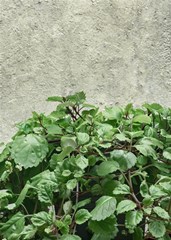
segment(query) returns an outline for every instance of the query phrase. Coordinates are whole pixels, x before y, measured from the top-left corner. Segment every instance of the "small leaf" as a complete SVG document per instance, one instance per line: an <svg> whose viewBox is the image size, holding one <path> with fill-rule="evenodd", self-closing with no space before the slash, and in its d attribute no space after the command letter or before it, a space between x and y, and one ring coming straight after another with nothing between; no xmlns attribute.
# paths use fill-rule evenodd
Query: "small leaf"
<svg viewBox="0 0 171 240"><path fill-rule="evenodd" d="M88 141L89 143L90 138L88 134L87 133L83 133L79 132L77 134L78 143L79 145L83 145L87 143Z"/></svg>
<svg viewBox="0 0 171 240"><path fill-rule="evenodd" d="M53 97L48 97L47 101L58 102L63 102L64 98L63 100L63 97L59 96L51 96Z"/></svg>
<svg viewBox="0 0 171 240"><path fill-rule="evenodd" d="M151 123L151 118L149 116L141 114L142 115L138 115L133 118L133 122L135 122L149 124Z"/></svg>
<svg viewBox="0 0 171 240"><path fill-rule="evenodd" d="M121 108L116 106L112 107L106 107L104 112L103 113L104 117L110 120L119 120L121 117L123 113Z"/></svg>
<svg viewBox="0 0 171 240"><path fill-rule="evenodd" d="M141 185L140 183L140 193L142 197L148 197L149 195L148 190L148 186L146 182L145 181L142 181Z"/></svg>
<svg viewBox="0 0 171 240"><path fill-rule="evenodd" d="M105 161L107 162L103 162L98 166L96 170L99 177L100 176L105 176L109 174L110 173L117 171L119 168L119 164L117 162L113 161Z"/></svg>
<svg viewBox="0 0 171 240"><path fill-rule="evenodd" d="M169 212L167 212L162 208L158 206L157 206L153 208L153 211L160 217L164 219L167 219L167 221L170 217L168 213Z"/></svg>
<svg viewBox="0 0 171 240"><path fill-rule="evenodd" d="M171 160L171 147L167 148L163 151L163 154L164 158L169 159L167 160Z"/></svg>
<svg viewBox="0 0 171 240"><path fill-rule="evenodd" d="M120 185L116 187L113 191L114 196L115 195L122 194L127 195L125 194L130 194L130 189L128 185L124 184L120 184Z"/></svg>
<svg viewBox="0 0 171 240"><path fill-rule="evenodd" d="M72 190L75 188L77 184L77 180L76 179L72 179L70 180L66 183L66 185L67 189Z"/></svg>
<svg viewBox="0 0 171 240"><path fill-rule="evenodd" d="M12 197L12 194L7 191L9 190L5 189L1 189L3 190L0 190L0 199L5 198Z"/></svg>
<svg viewBox="0 0 171 240"><path fill-rule="evenodd" d="M76 210L82 207L83 207L91 202L91 198L90 198L80 201L72 207L75 211Z"/></svg>
<svg viewBox="0 0 171 240"><path fill-rule="evenodd" d="M72 207L72 202L70 201L68 201L64 203L63 206L63 210L65 214L67 214L71 211Z"/></svg>
<svg viewBox="0 0 171 240"><path fill-rule="evenodd" d="M51 217L47 212L43 211L42 211L38 213L33 215L32 219L31 217L31 222L32 222L34 226L39 227L40 227L46 224L47 225L49 225L52 221Z"/></svg>
<svg viewBox="0 0 171 240"><path fill-rule="evenodd" d="M164 222L158 221L154 221L150 223L149 226L149 231L152 235L152 236L156 238L160 238L160 237L164 236L165 232L166 232L166 228L165 227Z"/></svg>
<svg viewBox="0 0 171 240"><path fill-rule="evenodd" d="M126 219L125 224L127 228L132 229L134 228L142 221L143 217L143 213L142 211L138 211L134 210L135 211L130 211L126 213Z"/></svg>
<svg viewBox="0 0 171 240"><path fill-rule="evenodd" d="M75 216L75 220L77 224L82 224L88 220L90 217L91 219L91 215L87 209L81 209L79 210L78 210Z"/></svg>
<svg viewBox="0 0 171 240"><path fill-rule="evenodd" d="M124 200L120 202L119 203L117 207L117 214L121 214L122 213L127 212L136 208L136 205L133 201L129 200Z"/></svg>
<svg viewBox="0 0 171 240"><path fill-rule="evenodd" d="M75 235L71 235L67 234L69 235L64 235L59 239L62 240L81 240L81 238L79 236Z"/></svg>
<svg viewBox="0 0 171 240"><path fill-rule="evenodd" d="M92 219L93 220L95 220L100 221L105 219L113 214L116 208L116 199L113 197L107 196L103 196L97 200L96 203L96 207L91 211Z"/></svg>
<svg viewBox="0 0 171 240"><path fill-rule="evenodd" d="M73 148L73 150L77 147L77 143L76 142L75 137L64 136L62 137L61 138L61 144L62 148L71 147Z"/></svg>
<svg viewBox="0 0 171 240"><path fill-rule="evenodd" d="M75 160L76 165L81 169L83 170L87 167L89 163L88 159L83 156L78 156Z"/></svg>

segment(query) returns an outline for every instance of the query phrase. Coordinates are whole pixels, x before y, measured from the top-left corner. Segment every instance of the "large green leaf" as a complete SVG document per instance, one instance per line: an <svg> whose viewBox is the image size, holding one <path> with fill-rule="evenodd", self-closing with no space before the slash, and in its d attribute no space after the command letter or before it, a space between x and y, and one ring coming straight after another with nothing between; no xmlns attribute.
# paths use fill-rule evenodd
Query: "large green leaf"
<svg viewBox="0 0 171 240"><path fill-rule="evenodd" d="M143 213L142 211L138 211L134 210L135 211L130 211L126 213L126 219L125 224L127 228L132 229L134 228L142 221L143 217Z"/></svg>
<svg viewBox="0 0 171 240"><path fill-rule="evenodd" d="M98 166L96 170L98 175L101 176L105 176L109 174L110 173L117 171L119 168L119 164L117 162L113 161L107 161L103 162Z"/></svg>
<svg viewBox="0 0 171 240"><path fill-rule="evenodd" d="M116 199L114 197L106 196L102 196L101 198L96 201L96 207L91 211L92 219L93 220L95 220L100 221L105 219L110 216L115 212L116 206Z"/></svg>
<svg viewBox="0 0 171 240"><path fill-rule="evenodd" d="M133 167L136 163L137 158L136 157L132 152L128 152L121 150L115 150L111 152L111 155L112 159L116 161L119 165L121 170L125 171Z"/></svg>
<svg viewBox="0 0 171 240"><path fill-rule="evenodd" d="M50 215L51 214L46 213L48 212L42 211L38 213L37 213L32 216L31 221L35 227L40 227L44 225L47 225L52 224L52 219Z"/></svg>
<svg viewBox="0 0 171 240"><path fill-rule="evenodd" d="M33 238L35 235L37 231L37 228L32 225L28 225L26 226L25 226L23 230L20 235L21 235L22 239L25 240L33 239Z"/></svg>
<svg viewBox="0 0 171 240"><path fill-rule="evenodd" d="M16 236L22 232L24 228L25 221L24 216L21 212L17 212L19 213L14 214L7 222L3 223L1 228L0 229L0 233L3 233L3 236L7 238L7 239L11 239L11 236L14 232L16 235ZM15 239L17 238L12 238Z"/></svg>
<svg viewBox="0 0 171 240"><path fill-rule="evenodd" d="M81 155L77 157L76 156L75 162L78 167L83 170L87 167L89 162L88 163L88 159Z"/></svg>
<svg viewBox="0 0 171 240"><path fill-rule="evenodd" d="M143 155L147 157L148 156L150 156L154 158L154 159L158 158L156 156L156 152L155 151L150 145L144 144L140 145L142 144L138 144L133 146Z"/></svg>
<svg viewBox="0 0 171 240"><path fill-rule="evenodd" d="M116 187L113 191L114 196L115 195L122 194L127 195L125 194L130 194L130 189L128 185L124 184L120 184L120 185Z"/></svg>
<svg viewBox="0 0 171 240"><path fill-rule="evenodd" d="M12 144L11 152L14 159L15 163L20 165L24 167L25 168L35 167L45 158L48 151L48 145L46 140L43 136L39 136L34 134L29 134L26 136L19 136L15 138Z"/></svg>
<svg viewBox="0 0 171 240"><path fill-rule="evenodd" d="M87 143L88 141L89 143L90 138L88 134L86 133L84 133L78 132L77 135L78 144L81 145L83 145Z"/></svg>
<svg viewBox="0 0 171 240"><path fill-rule="evenodd" d="M158 206L157 206L153 208L153 210L160 218L167 219L167 221L170 217L168 213L169 212L165 212L167 211L162 208Z"/></svg>
<svg viewBox="0 0 171 240"><path fill-rule="evenodd" d="M116 217L112 215L112 216L109 217L104 220L99 221L95 221L91 220L89 222L89 228L95 233L105 234L113 232L115 229L116 231Z"/></svg>
<svg viewBox="0 0 171 240"><path fill-rule="evenodd" d="M142 115L138 115L133 118L133 122L135 122L149 124L151 123L151 118L149 116L141 114Z"/></svg>
<svg viewBox="0 0 171 240"><path fill-rule="evenodd" d="M122 109L119 107L115 106L113 107L106 107L105 111L103 113L104 117L110 120L119 120L121 118L122 114Z"/></svg>
<svg viewBox="0 0 171 240"><path fill-rule="evenodd" d="M152 235L152 236L156 238L160 238L160 237L164 236L165 232L166 232L166 228L165 227L164 222L160 221L154 221L150 223L149 226L149 231Z"/></svg>
<svg viewBox="0 0 171 240"><path fill-rule="evenodd" d="M124 200L120 202L119 203L117 206L117 214L121 214L122 213L127 212L136 208L136 204L132 201L130 200Z"/></svg>

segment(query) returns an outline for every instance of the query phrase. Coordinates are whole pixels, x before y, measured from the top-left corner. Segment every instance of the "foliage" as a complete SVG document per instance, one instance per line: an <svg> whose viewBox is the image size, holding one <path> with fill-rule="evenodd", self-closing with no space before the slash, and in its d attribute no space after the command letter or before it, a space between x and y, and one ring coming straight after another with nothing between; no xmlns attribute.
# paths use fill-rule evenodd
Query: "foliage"
<svg viewBox="0 0 171 240"><path fill-rule="evenodd" d="M124 108L113 106L101 111L96 107L85 103L85 95L82 91L74 95L63 97L50 97L47 101L58 102L55 110L47 116L33 112L33 117L17 125L19 130L12 139L4 148L0 156L0 239L15 240L39 239L48 240L54 239L65 240L80 240L81 236L78 232L78 228L83 225L88 229L92 240L98 239L109 240L117 239L118 234L122 234L127 240L127 234L131 234L133 240L150 239L168 240L171 230L171 109L162 107L158 104L145 104L140 108L134 108L130 103Z"/></svg>

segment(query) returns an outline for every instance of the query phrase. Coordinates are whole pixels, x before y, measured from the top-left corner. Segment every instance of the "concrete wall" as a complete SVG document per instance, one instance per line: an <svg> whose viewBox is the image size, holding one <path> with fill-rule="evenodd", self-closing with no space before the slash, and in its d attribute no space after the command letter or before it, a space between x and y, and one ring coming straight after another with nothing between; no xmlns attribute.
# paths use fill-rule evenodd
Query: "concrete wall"
<svg viewBox="0 0 171 240"><path fill-rule="evenodd" d="M8 140L15 130L13 124L30 116L33 110L49 112L54 105L44 101L50 95L62 95L81 90L85 90L89 103L108 104L118 104L123 105L130 102L138 105L146 101L151 102L158 102L169 106L171 99L171 15L171 0L0 0L1 15L0 22L1 35L0 40L1 56L0 61L2 69L0 90L1 96L0 108L1 126L1 136L0 141Z"/></svg>

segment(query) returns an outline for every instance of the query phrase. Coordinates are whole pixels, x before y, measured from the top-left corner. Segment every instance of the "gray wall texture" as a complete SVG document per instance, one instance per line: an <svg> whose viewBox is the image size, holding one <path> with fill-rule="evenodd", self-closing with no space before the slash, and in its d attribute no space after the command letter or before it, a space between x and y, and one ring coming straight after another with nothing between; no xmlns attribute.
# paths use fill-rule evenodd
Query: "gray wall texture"
<svg viewBox="0 0 171 240"><path fill-rule="evenodd" d="M129 102L139 105L144 102L157 102L169 106L171 98L171 0L0 0L0 29L1 33L0 42L1 54L0 63L1 67L0 100L0 118L1 134L0 141L7 141L15 131L14 124L31 116L31 111L48 112L55 106L44 101L49 95L65 95L76 91L85 90L89 103L96 103L100 106L114 104L124 105Z"/></svg>

